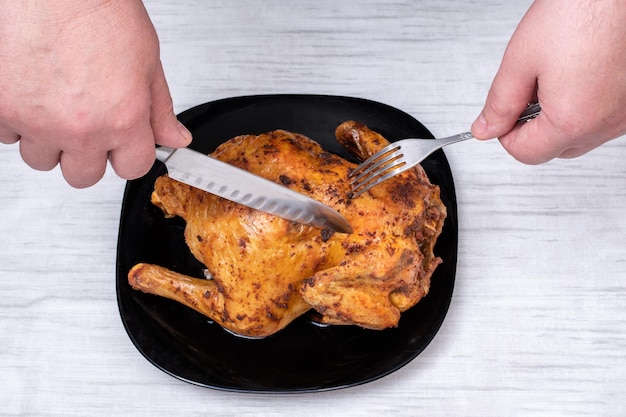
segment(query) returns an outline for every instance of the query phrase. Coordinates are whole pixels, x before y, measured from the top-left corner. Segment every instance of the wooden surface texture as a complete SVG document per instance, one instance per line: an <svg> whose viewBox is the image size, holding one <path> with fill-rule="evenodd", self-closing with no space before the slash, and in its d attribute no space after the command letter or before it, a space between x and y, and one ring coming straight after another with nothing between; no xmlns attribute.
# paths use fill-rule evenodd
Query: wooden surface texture
<svg viewBox="0 0 626 417"><path fill-rule="evenodd" d="M80 191L65 185L58 168L50 172L31 171L21 160L17 146L0 145L0 277L0 416L302 416L580 416L619 416L626 415L626 141L622 137L576 160L556 160L537 167L517 163L495 142L468 141L445 149L458 187L459 245L456 285L448 316L433 342L411 363L385 378L354 388L315 394L282 395L229 393L193 386L167 375L144 359L126 335L118 311L115 288L117 232L125 183L109 170L100 184ZM150 0L145 2L162 41L162 59L177 112L211 100L241 95L287 93L333 94L366 98L392 105L415 116L437 136L466 131L480 110L508 40L531 1L352 1L237 1L225 2Z"/></svg>

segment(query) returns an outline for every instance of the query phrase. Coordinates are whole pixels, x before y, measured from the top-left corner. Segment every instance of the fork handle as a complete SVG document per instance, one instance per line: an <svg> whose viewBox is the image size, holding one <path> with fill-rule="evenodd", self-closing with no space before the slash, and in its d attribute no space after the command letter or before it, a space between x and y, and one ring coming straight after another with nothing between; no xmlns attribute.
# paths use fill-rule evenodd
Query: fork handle
<svg viewBox="0 0 626 417"><path fill-rule="evenodd" d="M526 122L531 120L535 118L539 115L541 111L541 106L537 103L531 103L520 115L517 121L518 123L522 122ZM474 137L470 131L444 138L436 139L437 143L440 144L440 147L446 146L450 144L474 138Z"/></svg>
<svg viewBox="0 0 626 417"><path fill-rule="evenodd" d="M541 110L539 103L530 103L527 108L523 111L518 119L518 122L523 122L531 120L535 118L540 114Z"/></svg>

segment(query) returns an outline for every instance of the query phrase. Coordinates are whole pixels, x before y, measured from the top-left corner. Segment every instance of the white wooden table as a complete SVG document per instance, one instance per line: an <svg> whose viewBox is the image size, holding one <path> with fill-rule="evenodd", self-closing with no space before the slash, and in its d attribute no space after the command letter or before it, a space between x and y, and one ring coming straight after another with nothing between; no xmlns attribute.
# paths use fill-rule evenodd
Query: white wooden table
<svg viewBox="0 0 626 417"><path fill-rule="evenodd" d="M559 160L533 167L520 164L503 151L498 142L469 141L446 149L457 185L459 216L459 258L456 285L449 313L439 333L423 353L402 369L380 380L354 388L315 394L235 394L193 386L168 376L146 361L131 343L120 321L115 294L116 240L124 182L109 172L99 184L83 191L65 185L58 169L45 173L29 170L19 157L17 146L0 146L0 416L168 416L172 415L309 416L429 415L436 416L626 415L626 163L626 140L620 138L578 160ZM272 93L304 93L355 96L383 102L413 114L437 136L466 130L480 109L507 42L531 1L343 1L239 1L223 2L152 0L145 1L162 41L162 58L177 112L207 101L231 96Z"/></svg>

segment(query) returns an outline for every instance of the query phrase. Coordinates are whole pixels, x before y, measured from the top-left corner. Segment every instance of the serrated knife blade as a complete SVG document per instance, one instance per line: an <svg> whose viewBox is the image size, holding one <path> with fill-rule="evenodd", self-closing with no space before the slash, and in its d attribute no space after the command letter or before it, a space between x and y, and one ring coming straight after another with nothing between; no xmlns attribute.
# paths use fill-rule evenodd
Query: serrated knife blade
<svg viewBox="0 0 626 417"><path fill-rule="evenodd" d="M346 219L334 209L322 203L279 184L204 154L188 148L173 149L166 147L158 147L156 151L157 159L165 164L171 178L186 184L246 206L293 221L300 223L344 233L352 233L352 228Z"/></svg>

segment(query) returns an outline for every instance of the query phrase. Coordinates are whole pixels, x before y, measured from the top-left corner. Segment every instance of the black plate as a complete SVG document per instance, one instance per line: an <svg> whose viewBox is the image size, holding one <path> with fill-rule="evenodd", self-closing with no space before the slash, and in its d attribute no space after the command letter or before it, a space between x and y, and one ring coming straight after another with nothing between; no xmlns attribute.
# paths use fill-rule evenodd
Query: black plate
<svg viewBox="0 0 626 417"><path fill-rule="evenodd" d="M328 390L357 385L377 379L398 369L412 360L429 344L442 324L450 303L454 285L457 251L457 215L455 191L451 172L443 152L439 151L422 163L432 182L439 185L448 216L434 252L444 260L433 275L430 293L414 307L403 314L398 328L372 332L353 326L318 327L303 316L275 335L259 340L246 339L232 335L205 317L175 302L130 289L126 274L136 262L151 262L193 276L202 277L202 266L190 255L183 238L184 223L180 218L165 219L161 211L152 205L149 200L155 179L166 171L158 162L144 178L128 182L124 196L119 234L117 268L117 290L119 309L124 326L137 349L154 365L177 378L198 385L232 391L265 392L302 392ZM194 138L191 148L207 153L231 137L242 134L258 134L279 128L305 134L317 141L326 149L352 159L334 139L334 130L341 122L351 119L360 121L391 140L409 137L433 137L425 127L406 113L383 104L356 98L309 95L268 95L231 98L203 104L183 112L178 118L193 132Z"/></svg>

